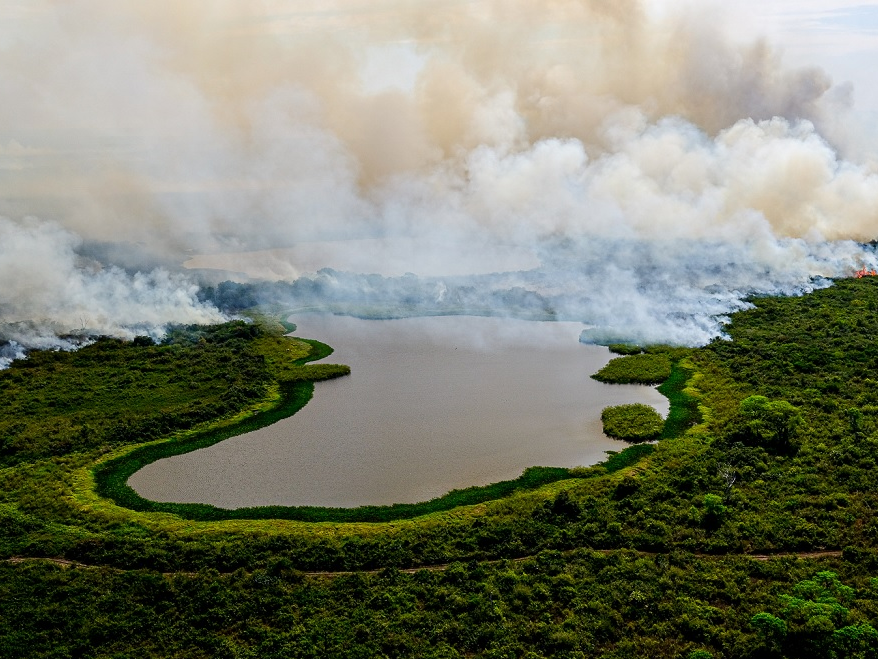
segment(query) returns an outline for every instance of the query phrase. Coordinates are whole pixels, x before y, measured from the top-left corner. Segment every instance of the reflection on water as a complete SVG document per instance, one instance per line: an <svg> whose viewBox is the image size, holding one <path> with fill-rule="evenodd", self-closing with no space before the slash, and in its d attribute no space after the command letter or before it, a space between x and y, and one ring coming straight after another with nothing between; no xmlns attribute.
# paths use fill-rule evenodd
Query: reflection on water
<svg viewBox="0 0 878 659"><path fill-rule="evenodd" d="M626 445L602 435L600 413L604 406L635 402L649 403L665 415L669 404L654 388L631 385L603 385L588 377L612 358L606 348L579 344L580 323L523 321L474 317L435 317L377 321L325 315L305 315L291 319L298 324L297 335L321 340L337 349L328 361L351 365L351 377L316 384L314 399L296 415L270 426L188 454L160 460L134 474L129 482L140 495L157 501L200 502L228 508L262 505L312 505L350 507L360 505L423 501L443 494L452 489L516 478L528 466L571 466L592 464L604 460L606 450L620 450Z"/></svg>

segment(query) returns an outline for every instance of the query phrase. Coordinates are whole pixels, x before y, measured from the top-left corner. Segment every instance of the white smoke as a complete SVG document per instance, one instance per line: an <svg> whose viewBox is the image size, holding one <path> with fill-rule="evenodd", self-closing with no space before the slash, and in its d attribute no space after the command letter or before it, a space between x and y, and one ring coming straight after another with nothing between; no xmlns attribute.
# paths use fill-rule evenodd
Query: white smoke
<svg viewBox="0 0 878 659"><path fill-rule="evenodd" d="M196 300L197 287L181 277L159 269L144 273L129 274L116 267L105 267L76 254L81 239L57 224L29 218L19 222L0 216L0 336L10 342L3 350L3 363L23 355L23 348L50 348L71 349L81 344L84 337L101 334L130 338L137 335L161 336L167 323L205 323L220 322L226 318L217 309ZM76 334L78 338L56 338L65 334Z"/></svg>
<svg viewBox="0 0 878 659"><path fill-rule="evenodd" d="M512 152L503 147L480 146L465 154L458 167L445 167L426 176L399 177L382 192L394 217L404 216L394 206L403 205L413 230L424 227L487 229L490 237L527 240L549 235L578 235L642 238L685 238L746 244L761 239L796 237L814 242L845 239L870 240L878 235L878 175L868 167L844 161L807 121L790 122L782 117L764 121L742 120L713 137L681 118L668 118L649 124L642 115L626 112L608 117L602 134L612 147L590 158L585 144L578 139L546 139Z"/></svg>
<svg viewBox="0 0 878 659"><path fill-rule="evenodd" d="M35 1L6 8L0 38L0 213L0 322L4 338L31 343L50 332L155 333L167 322L211 322L219 312L198 302L192 284L159 268L130 273L84 257L83 241L135 243L180 263L193 253L249 252L266 267L258 251L271 248L271 271L297 276L307 269L295 258L317 240L333 267L370 274L391 263L444 264L449 274L466 271L464 261L489 248L536 251L542 266L509 284L551 301L558 312L640 340L702 343L721 331L722 320L752 293L796 293L875 262L873 251L857 243L878 238L878 159L863 150L849 116L853 90L816 68L787 68L777 50L763 40L738 44L722 31L722 17L688 3L653 16L637 0L485 1L470 3L377 2L366 10L360 0L239 2ZM374 85L379 52L405 59L401 83ZM275 263L279 248L290 248L291 263ZM369 248L350 259L350 239ZM432 297L439 304L449 297L440 286Z"/></svg>
<svg viewBox="0 0 878 659"><path fill-rule="evenodd" d="M13 360L25 358L26 353L23 347L15 341L11 341L0 346L0 370L7 368Z"/></svg>

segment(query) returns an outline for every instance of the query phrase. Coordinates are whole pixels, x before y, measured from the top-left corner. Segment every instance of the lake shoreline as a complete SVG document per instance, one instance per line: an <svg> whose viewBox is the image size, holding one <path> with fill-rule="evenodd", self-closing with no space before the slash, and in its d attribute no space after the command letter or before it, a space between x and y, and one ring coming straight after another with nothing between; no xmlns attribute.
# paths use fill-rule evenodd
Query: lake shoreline
<svg viewBox="0 0 878 659"><path fill-rule="evenodd" d="M617 470L632 464L653 450L652 445L631 446L590 467L529 467L518 477L485 484L452 489L440 496L419 502L345 507L261 505L229 508L202 503L179 503L154 501L140 495L127 482L129 477L143 467L165 457L191 452L255 429L268 426L301 410L311 397L313 383L299 383L311 391L284 387L281 392L281 398L267 411L245 420L242 424L219 429L207 428L183 444L171 442L136 448L126 455L99 466L94 472L98 493L125 507L144 512L168 512L193 520L250 519L284 519L302 521L348 522L375 522L405 519L466 505L473 505L505 497L516 491L534 489L560 480L594 476ZM309 355L304 361L313 361L327 356L329 352L319 355Z"/></svg>

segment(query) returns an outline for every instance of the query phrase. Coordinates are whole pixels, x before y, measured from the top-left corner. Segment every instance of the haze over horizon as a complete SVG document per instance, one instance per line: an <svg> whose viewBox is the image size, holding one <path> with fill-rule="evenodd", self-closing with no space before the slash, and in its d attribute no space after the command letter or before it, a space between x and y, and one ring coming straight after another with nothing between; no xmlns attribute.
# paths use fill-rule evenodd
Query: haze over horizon
<svg viewBox="0 0 878 659"><path fill-rule="evenodd" d="M0 2L0 273L0 337L30 348L56 344L58 333L159 334L169 322L216 322L224 315L201 300L183 262L215 267L240 253L255 253L251 275L289 282L326 266L354 274L466 276L487 294L499 284L485 273L509 272L502 285L540 295L563 316L606 327L632 340L701 344L720 333L724 315L743 307L749 293L796 293L878 262L867 242L878 238L878 138L867 120L878 111L878 95L857 63L878 52L878 5L834 1L739 3L733 9L713 2L623 1L377 1L122 2Z"/></svg>

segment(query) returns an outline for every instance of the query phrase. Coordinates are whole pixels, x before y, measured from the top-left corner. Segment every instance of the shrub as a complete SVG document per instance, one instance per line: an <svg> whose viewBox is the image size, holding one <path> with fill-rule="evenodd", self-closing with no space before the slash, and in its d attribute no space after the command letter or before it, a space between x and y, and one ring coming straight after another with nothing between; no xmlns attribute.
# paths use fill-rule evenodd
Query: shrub
<svg viewBox="0 0 878 659"><path fill-rule="evenodd" d="M609 436L629 441L644 441L657 438L660 434L664 425L664 419L651 407L644 404L630 404L618 406L608 407L603 410L601 415L604 433Z"/></svg>
<svg viewBox="0 0 878 659"><path fill-rule="evenodd" d="M703 650L696 650L689 653L687 659L712 659L713 655L709 651Z"/></svg>
<svg viewBox="0 0 878 659"><path fill-rule="evenodd" d="M789 449L798 428L803 421L799 409L785 400L770 400L765 396L753 395L746 398L740 403L738 416L740 425L738 430L749 443L759 445L773 447L781 451Z"/></svg>

